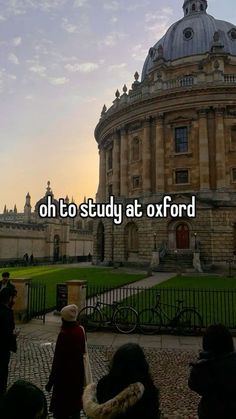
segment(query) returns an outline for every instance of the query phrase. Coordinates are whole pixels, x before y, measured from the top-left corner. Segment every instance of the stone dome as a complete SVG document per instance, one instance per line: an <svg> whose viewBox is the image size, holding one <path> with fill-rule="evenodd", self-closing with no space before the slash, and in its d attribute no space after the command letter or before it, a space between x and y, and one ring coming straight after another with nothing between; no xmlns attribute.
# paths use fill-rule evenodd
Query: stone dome
<svg viewBox="0 0 236 419"><path fill-rule="evenodd" d="M151 48L145 61L142 73L142 81L151 72L156 61L160 58L166 61L173 61L182 58L197 55L201 55L210 52L214 42L222 46L224 52L230 55L236 55L236 26L228 22L216 19L206 12L207 4L207 0L185 0L183 7L184 11L184 17L175 23L169 28L164 36Z"/></svg>

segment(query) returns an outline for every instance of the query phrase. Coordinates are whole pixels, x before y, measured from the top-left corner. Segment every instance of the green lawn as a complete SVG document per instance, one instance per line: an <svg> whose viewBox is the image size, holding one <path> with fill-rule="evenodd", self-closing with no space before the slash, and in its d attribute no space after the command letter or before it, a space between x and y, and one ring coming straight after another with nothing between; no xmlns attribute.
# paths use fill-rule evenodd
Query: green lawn
<svg viewBox="0 0 236 419"><path fill-rule="evenodd" d="M32 278L33 281L46 284L47 289L46 294L46 308L55 307L56 303L56 284L65 282L72 279L83 280L87 280L89 285L95 287L109 287L114 288L133 282L137 281L145 276L145 274L132 274L110 268L86 267L80 267L50 266L36 266L34 267L8 268L12 279L17 278Z"/></svg>

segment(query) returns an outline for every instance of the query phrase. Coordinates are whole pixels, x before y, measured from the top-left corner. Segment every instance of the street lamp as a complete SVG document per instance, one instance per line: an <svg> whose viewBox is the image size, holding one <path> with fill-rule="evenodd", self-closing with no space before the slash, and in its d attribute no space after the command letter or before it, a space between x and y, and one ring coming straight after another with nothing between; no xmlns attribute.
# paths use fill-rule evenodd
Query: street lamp
<svg viewBox="0 0 236 419"><path fill-rule="evenodd" d="M154 244L154 251L157 251L157 245L156 241L157 235L156 233L153 234Z"/></svg>
<svg viewBox="0 0 236 419"><path fill-rule="evenodd" d="M197 249L197 234L195 231L194 236L195 241L194 246L196 252Z"/></svg>

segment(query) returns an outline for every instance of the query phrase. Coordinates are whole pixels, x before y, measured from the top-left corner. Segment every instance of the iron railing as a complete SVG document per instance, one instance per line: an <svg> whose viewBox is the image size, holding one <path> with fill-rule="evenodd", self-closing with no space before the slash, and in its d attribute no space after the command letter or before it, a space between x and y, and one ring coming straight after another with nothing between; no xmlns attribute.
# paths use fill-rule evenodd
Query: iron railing
<svg viewBox="0 0 236 419"><path fill-rule="evenodd" d="M42 320L44 324L45 322L46 306L46 285L44 284L37 283L33 282L29 282L28 285L28 305L27 316L28 320L32 320L30 319L35 318Z"/></svg>
<svg viewBox="0 0 236 419"><path fill-rule="evenodd" d="M110 304L114 301L122 302L123 305L129 305L139 312L144 309L154 307L156 303L157 293L159 294L161 308L171 320L176 312L176 300L183 300L182 307L193 307L201 315L203 322L203 329L211 324L222 323L230 329L236 329L236 289L224 289L174 288L140 288L129 286L116 289L108 287L87 286L87 304L93 305L96 300L96 296L99 295L100 300ZM169 320L162 314L163 325L168 326Z"/></svg>

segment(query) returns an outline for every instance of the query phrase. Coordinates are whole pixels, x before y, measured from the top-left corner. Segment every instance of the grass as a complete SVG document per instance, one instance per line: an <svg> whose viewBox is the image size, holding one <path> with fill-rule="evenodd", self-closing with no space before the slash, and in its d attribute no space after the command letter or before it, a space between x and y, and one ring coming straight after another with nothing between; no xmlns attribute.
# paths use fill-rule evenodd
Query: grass
<svg viewBox="0 0 236 419"><path fill-rule="evenodd" d="M32 280L46 285L46 308L56 307L56 284L65 282L73 279L82 280L86 280L90 286L97 287L108 287L114 288L143 279L144 274L132 274L110 268L86 267L44 266L31 267L13 268L9 269L12 279L17 278L31 278Z"/></svg>

